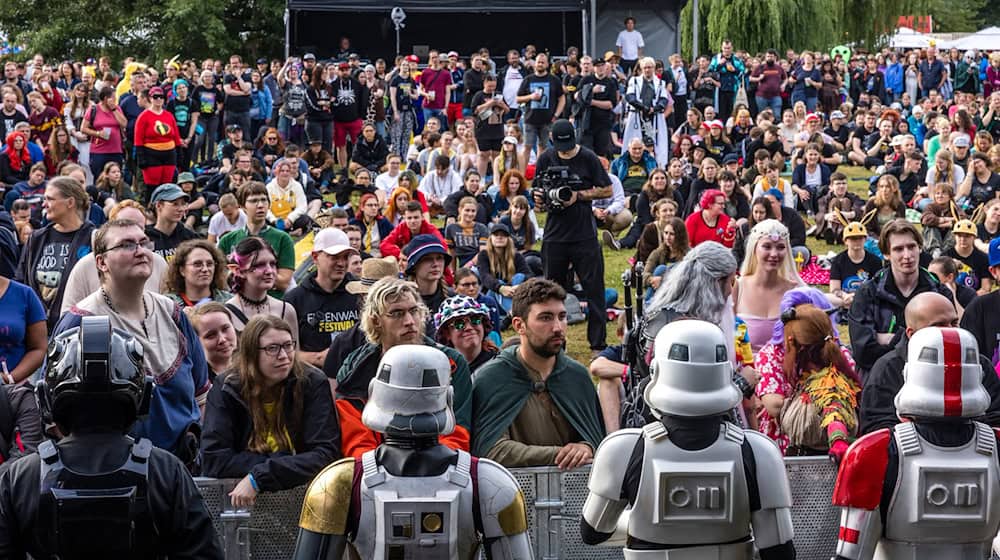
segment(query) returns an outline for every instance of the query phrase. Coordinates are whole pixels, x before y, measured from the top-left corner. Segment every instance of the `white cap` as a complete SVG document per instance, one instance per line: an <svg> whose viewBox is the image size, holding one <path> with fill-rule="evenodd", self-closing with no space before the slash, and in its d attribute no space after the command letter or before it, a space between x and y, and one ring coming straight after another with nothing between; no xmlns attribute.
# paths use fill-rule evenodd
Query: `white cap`
<svg viewBox="0 0 1000 560"><path fill-rule="evenodd" d="M331 255L337 255L345 251L350 251L357 252L350 244L348 237L344 232L336 228L326 228L315 234L313 246L313 252L324 252Z"/></svg>

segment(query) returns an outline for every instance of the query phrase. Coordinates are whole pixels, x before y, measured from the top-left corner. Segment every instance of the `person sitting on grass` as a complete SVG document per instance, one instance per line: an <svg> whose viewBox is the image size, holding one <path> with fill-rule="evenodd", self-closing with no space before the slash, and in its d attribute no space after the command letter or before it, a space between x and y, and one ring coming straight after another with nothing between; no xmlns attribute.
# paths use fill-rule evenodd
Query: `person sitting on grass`
<svg viewBox="0 0 1000 560"><path fill-rule="evenodd" d="M476 257L489 234L487 226L475 220L478 208L478 204L475 198L468 196L460 201L458 209L458 221L446 226L444 234L452 254L458 259L459 265L463 266Z"/></svg>
<svg viewBox="0 0 1000 560"><path fill-rule="evenodd" d="M948 251L955 246L955 238L951 230L959 220L965 218L965 213L954 203L954 188L948 183L941 182L933 186L932 202L924 207L921 217L922 232L924 243L924 250L934 256Z"/></svg>
<svg viewBox="0 0 1000 560"><path fill-rule="evenodd" d="M843 231L846 223L860 219L865 202L855 194L848 191L848 177L841 172L834 172L830 177L830 192L819 199L816 217L816 227L815 236L819 239L823 239L830 245L843 242Z"/></svg>
<svg viewBox="0 0 1000 560"><path fill-rule="evenodd" d="M482 284L486 289L488 294L494 297L505 311L509 312L512 304L512 299L516 286L531 277L532 273L524 257L514 246L508 226L502 223L494 223L490 228L490 232L484 249L477 254L476 265Z"/></svg>

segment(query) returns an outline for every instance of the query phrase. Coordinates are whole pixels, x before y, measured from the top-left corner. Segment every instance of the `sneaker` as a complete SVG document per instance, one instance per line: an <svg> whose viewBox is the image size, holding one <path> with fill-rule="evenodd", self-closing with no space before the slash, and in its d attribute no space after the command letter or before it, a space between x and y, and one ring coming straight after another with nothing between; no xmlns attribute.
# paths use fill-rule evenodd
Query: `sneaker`
<svg viewBox="0 0 1000 560"><path fill-rule="evenodd" d="M620 250L621 246L619 242L615 237L611 231L607 230L602 230L602 240L606 246L615 250Z"/></svg>
<svg viewBox="0 0 1000 560"><path fill-rule="evenodd" d="M813 236L816 232L818 229L818 225L814 224L807 229L806 234L808 236Z"/></svg>

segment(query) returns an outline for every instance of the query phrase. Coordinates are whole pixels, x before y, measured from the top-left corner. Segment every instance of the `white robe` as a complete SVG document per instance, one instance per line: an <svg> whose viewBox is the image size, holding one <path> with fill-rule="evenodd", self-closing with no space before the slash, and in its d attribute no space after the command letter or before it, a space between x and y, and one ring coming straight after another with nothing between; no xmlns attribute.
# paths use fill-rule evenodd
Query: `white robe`
<svg viewBox="0 0 1000 560"><path fill-rule="evenodd" d="M664 113L659 113L654 116L655 142L655 158L659 167L665 168L670 159L670 150L669 143L670 135ZM642 139L642 134L639 114L623 100L623 106L627 113L622 145L622 155L627 152L630 141L634 138ZM654 92L654 100L661 98L666 99L668 107L673 105L673 101L666 87L666 83L654 75L652 81ZM626 96L633 94L638 98L640 96L643 78L640 76L629 78Z"/></svg>

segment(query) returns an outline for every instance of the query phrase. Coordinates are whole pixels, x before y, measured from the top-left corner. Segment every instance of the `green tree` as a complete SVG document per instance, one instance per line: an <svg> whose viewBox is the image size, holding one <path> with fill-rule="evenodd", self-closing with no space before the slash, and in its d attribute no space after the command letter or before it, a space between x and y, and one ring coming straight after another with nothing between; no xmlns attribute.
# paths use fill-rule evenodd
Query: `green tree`
<svg viewBox="0 0 1000 560"><path fill-rule="evenodd" d="M50 0L39 0L35 2L0 1L0 28L6 32L11 42L26 45L26 57L38 51L53 59L70 58L80 59L105 54L118 59L129 55L150 63L177 55L183 58L217 57L235 53L256 57L280 54L283 49L283 22L284 0L122 0L77 0L57 3Z"/></svg>
<svg viewBox="0 0 1000 560"><path fill-rule="evenodd" d="M987 26L986 21L996 21L981 18L982 13L988 6L988 0L962 0L958 2L951 0L929 0L927 13L932 16L934 31L943 33L952 32L973 32Z"/></svg>

